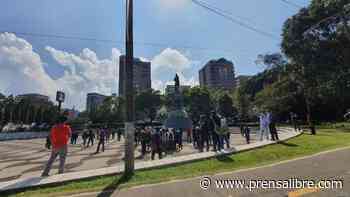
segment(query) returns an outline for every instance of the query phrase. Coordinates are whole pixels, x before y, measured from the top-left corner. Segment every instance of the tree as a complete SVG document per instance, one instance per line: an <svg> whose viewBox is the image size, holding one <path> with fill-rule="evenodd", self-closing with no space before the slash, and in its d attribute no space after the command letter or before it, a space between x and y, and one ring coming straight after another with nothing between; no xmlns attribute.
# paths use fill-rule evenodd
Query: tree
<svg viewBox="0 0 350 197"><path fill-rule="evenodd" d="M96 111L88 114L89 119L93 122L96 123L106 123L123 122L124 120L124 116L123 109L124 101L121 97L117 97L111 96L110 97L106 97L101 105L97 107Z"/></svg>
<svg viewBox="0 0 350 197"><path fill-rule="evenodd" d="M235 99L237 102L237 104L238 114L241 120L246 120L250 118L250 116L249 112L251 109L251 102L249 98L248 94L245 93L243 88L238 88L235 93Z"/></svg>
<svg viewBox="0 0 350 197"><path fill-rule="evenodd" d="M5 122L12 122L13 120L13 113L15 105L15 100L13 96L14 95L11 95L7 97L4 102L5 104Z"/></svg>
<svg viewBox="0 0 350 197"><path fill-rule="evenodd" d="M286 77L281 80L281 81L273 83L273 84L266 87L256 95L254 103L257 107L259 111L267 111L272 112L275 118L284 119L288 119L290 111L292 111L299 114L303 106L301 107L299 106L303 104L296 98L300 98L300 93L296 88L295 84Z"/></svg>
<svg viewBox="0 0 350 197"><path fill-rule="evenodd" d="M233 117L235 115L236 111L236 110L233 105L233 101L231 97L227 94L225 94L221 96L218 103L219 109L220 114L224 116L225 117Z"/></svg>
<svg viewBox="0 0 350 197"><path fill-rule="evenodd" d="M283 56L281 53L274 53L270 54L266 53L268 54L259 54L256 61L256 64L260 65L264 65L268 71L269 70L278 67L284 66L287 62L287 61Z"/></svg>
<svg viewBox="0 0 350 197"><path fill-rule="evenodd" d="M0 94L0 126L3 124L4 120L4 114L5 104L6 96L1 93Z"/></svg>
<svg viewBox="0 0 350 197"><path fill-rule="evenodd" d="M155 120L158 111L161 107L163 102L159 91L156 91L152 89L144 91L143 91L136 95L135 102L135 108L137 116L141 119L147 118L149 119L151 123Z"/></svg>
<svg viewBox="0 0 350 197"><path fill-rule="evenodd" d="M350 88L346 85L347 80L340 81L336 81L339 75L343 76L347 76L350 71L349 69L350 59L348 54L350 53L349 24L350 19L348 10L349 4L349 0L313 0L310 6L301 10L295 15L286 21L283 28L283 33L282 50L291 61L290 71L292 80L299 86L302 91L302 96L305 101L307 121L311 124L317 104L323 99L327 98L325 88L330 87L330 84L336 84L341 87L346 88L349 93ZM345 96L340 96L337 90L333 96L337 99L338 109L340 110L339 114L346 109L347 103L346 101L350 98L348 93Z"/></svg>
<svg viewBox="0 0 350 197"><path fill-rule="evenodd" d="M209 90L207 88L198 86L192 88L184 93L184 101L187 111L194 122L197 122L202 114L209 114L214 108L213 102L211 98Z"/></svg>

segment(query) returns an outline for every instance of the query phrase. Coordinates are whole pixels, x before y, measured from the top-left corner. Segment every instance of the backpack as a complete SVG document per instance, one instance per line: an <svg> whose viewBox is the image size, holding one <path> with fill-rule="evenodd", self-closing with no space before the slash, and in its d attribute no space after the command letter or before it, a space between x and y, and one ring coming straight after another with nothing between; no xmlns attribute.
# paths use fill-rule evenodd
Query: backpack
<svg viewBox="0 0 350 197"><path fill-rule="evenodd" d="M229 128L228 127L226 118L220 118L220 124L219 126L216 122L215 126L215 130L218 134L223 135L227 134L229 132Z"/></svg>

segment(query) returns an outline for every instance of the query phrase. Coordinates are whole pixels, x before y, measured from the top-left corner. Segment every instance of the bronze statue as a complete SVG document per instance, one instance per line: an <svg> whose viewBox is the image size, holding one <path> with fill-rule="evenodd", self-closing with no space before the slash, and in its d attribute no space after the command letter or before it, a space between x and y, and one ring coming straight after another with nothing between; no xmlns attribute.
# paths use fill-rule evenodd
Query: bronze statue
<svg viewBox="0 0 350 197"><path fill-rule="evenodd" d="M180 82L178 74L176 74L174 79L175 85L175 90L174 94L171 94L171 104L168 109L168 116L163 125L167 128L182 129L188 129L192 128L192 122L184 108L183 103L183 97L181 92L180 91Z"/></svg>
<svg viewBox="0 0 350 197"><path fill-rule="evenodd" d="M175 91L178 91L180 86L180 83L178 75L176 74L174 79L175 83Z"/></svg>

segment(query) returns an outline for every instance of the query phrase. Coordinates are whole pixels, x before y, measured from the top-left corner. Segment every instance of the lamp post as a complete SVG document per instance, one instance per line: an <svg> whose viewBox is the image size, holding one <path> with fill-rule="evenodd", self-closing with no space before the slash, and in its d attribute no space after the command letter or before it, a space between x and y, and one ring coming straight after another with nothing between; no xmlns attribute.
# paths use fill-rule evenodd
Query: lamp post
<svg viewBox="0 0 350 197"><path fill-rule="evenodd" d="M135 131L134 124L134 98L133 75L133 0L127 0L126 3L126 43L125 74L124 72L125 85L126 111L126 115L125 130L126 134L125 145L125 170L124 175L128 176L134 173L134 129Z"/></svg>
<svg viewBox="0 0 350 197"><path fill-rule="evenodd" d="M56 94L56 100L58 103L58 113L62 112L61 111L61 106L62 104L65 100L65 93L61 91L57 91Z"/></svg>

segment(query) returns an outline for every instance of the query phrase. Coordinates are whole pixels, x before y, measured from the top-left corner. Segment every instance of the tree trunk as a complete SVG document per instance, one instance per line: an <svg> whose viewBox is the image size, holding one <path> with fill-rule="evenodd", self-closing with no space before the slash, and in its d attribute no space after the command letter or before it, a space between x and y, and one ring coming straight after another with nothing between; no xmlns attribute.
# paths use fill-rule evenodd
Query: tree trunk
<svg viewBox="0 0 350 197"><path fill-rule="evenodd" d="M345 33L346 33L348 39L350 40L350 28L348 27L348 23L346 18L343 14L342 17L341 16L343 24L345 29Z"/></svg>
<svg viewBox="0 0 350 197"><path fill-rule="evenodd" d="M308 98L304 96L305 97L306 109L306 120L308 125L311 126L312 122L311 111L311 107L310 103L309 98Z"/></svg>
<svg viewBox="0 0 350 197"><path fill-rule="evenodd" d="M11 107L10 112L10 121L8 122L13 122L13 109Z"/></svg>
<svg viewBox="0 0 350 197"><path fill-rule="evenodd" d="M25 121L28 125L29 122L29 119L30 111L29 107L27 105L26 112L26 116Z"/></svg>

